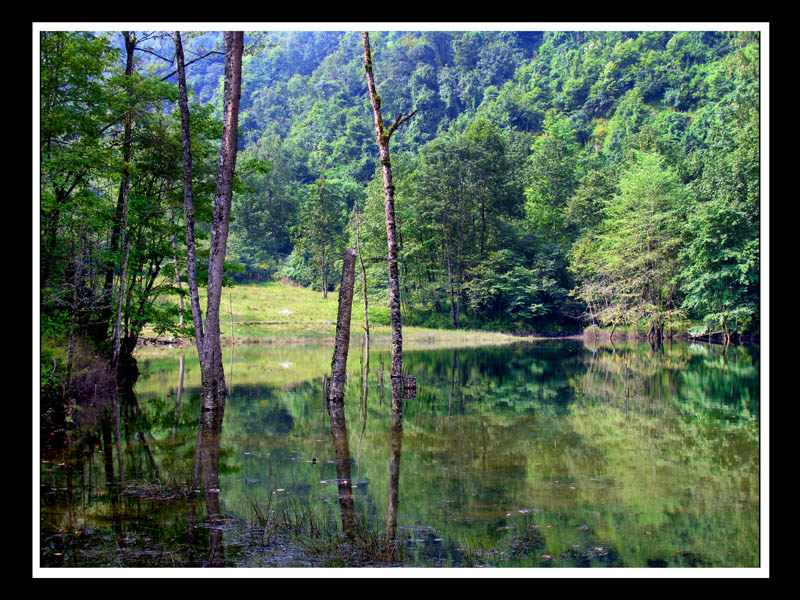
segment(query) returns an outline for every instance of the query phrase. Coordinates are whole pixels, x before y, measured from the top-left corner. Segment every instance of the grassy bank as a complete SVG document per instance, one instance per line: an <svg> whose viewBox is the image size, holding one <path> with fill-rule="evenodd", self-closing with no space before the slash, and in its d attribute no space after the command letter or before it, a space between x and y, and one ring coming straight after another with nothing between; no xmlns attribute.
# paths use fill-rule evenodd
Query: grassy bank
<svg viewBox="0 0 800 600"><path fill-rule="evenodd" d="M264 344L317 344L333 342L338 308L338 292L329 292L325 299L320 292L281 282L256 283L224 289L220 310L223 345L230 344L232 340L239 344L257 343ZM468 346L510 343L520 341L519 337L500 332L461 330L446 330L403 326L404 346L422 348L432 346ZM372 344L381 345L390 343L389 309L372 301L369 306L369 316ZM360 336L364 331L363 299L357 294L353 301L351 324L351 334ZM190 340L175 340L168 336L157 336L152 329L144 329L142 337L146 343L185 342ZM201 289L201 307L205 307L205 294Z"/></svg>

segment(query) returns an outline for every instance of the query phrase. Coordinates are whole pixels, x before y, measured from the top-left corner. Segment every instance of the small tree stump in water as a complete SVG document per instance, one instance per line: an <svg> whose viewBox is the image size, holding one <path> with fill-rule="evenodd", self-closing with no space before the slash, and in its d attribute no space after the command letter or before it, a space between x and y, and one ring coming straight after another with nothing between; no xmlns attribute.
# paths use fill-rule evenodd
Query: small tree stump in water
<svg viewBox="0 0 800 600"><path fill-rule="evenodd" d="M334 352L331 367L331 375L328 387L327 396L328 401L336 400L343 401L346 379L346 368L349 345L352 301L354 284L355 252L352 248L345 248L342 267L342 279L339 294L339 303Z"/></svg>
<svg viewBox="0 0 800 600"><path fill-rule="evenodd" d="M344 399L347 377L346 368L349 346L352 301L354 284L355 250L345 247L342 267L342 278L340 289L335 344L331 367L331 376L326 389L327 408L331 423L331 431L337 458L337 478L339 482L339 501L342 511L342 522L343 532L351 538L355 521L350 466L350 458L344 406Z"/></svg>

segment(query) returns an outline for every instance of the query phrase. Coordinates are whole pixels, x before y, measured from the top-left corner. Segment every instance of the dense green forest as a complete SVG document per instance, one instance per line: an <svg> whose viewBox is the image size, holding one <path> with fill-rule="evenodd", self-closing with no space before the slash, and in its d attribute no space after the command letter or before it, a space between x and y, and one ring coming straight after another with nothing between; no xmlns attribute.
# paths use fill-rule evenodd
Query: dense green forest
<svg viewBox="0 0 800 600"><path fill-rule="evenodd" d="M371 33L376 83L387 118L399 111L418 110L392 139L404 323L417 325L545 333L573 333L592 325L662 334L673 332L751 334L759 332L760 156L760 37L758 32L690 31L390 31ZM144 326L191 337L191 311L183 299L186 270L181 129L172 39L166 32L94 32L46 31L40 32L40 283L43 385L57 376L52 348L81 345L107 352L116 327L125 353L131 352ZM288 279L319 290L335 289L343 248L360 246L371 303L386 303L388 293L383 194L359 31L281 31L246 33L239 124L239 149L226 272L230 283ZM221 32L186 33L186 71L190 89L193 177L200 256L199 277L203 279L221 131L222 85Z"/></svg>

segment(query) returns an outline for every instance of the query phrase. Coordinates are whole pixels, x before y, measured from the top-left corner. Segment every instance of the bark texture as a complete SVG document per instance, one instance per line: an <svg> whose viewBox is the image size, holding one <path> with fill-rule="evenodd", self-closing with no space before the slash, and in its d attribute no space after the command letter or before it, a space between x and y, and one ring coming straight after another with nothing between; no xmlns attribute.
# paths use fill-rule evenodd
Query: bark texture
<svg viewBox="0 0 800 600"><path fill-rule="evenodd" d="M222 282L229 229L234 174L237 156L239 103L241 94L241 77L243 46L243 32L224 32L225 44L225 73L223 131L211 228L208 275L207 304L204 336L200 358L202 373L203 400L202 411L223 410L227 393L224 376L220 338L220 313Z"/></svg>
<svg viewBox="0 0 800 600"><path fill-rule="evenodd" d="M184 191L184 205L187 251L187 275L193 321L195 329L195 339L199 354L202 354L203 338L202 314L200 309L197 276L197 264L195 234L195 213L193 197L190 119L185 71L185 63L180 31L175 31L173 35L175 43L178 80L179 85L183 159Z"/></svg>
<svg viewBox="0 0 800 600"><path fill-rule="evenodd" d="M328 386L327 398L329 402L333 400L343 401L345 392L346 366L349 347L351 316L355 276L355 264L356 252L350 248L345 248L343 257L342 272L342 278L339 293L339 301L334 351L331 367L331 376Z"/></svg>
<svg viewBox="0 0 800 600"><path fill-rule="evenodd" d="M225 63L223 127L210 239L206 317L204 329L200 308L196 269L197 265L194 231L194 204L193 200L188 98L186 87L184 59L180 31L173 34L178 65L184 168L184 205L187 231L188 279L197 346L201 369L202 390L200 424L198 432L198 449L201 445L204 433L221 426L227 393L225 381L220 338L220 309L223 277L229 227L234 176L237 156L238 126L244 32L224 32L225 48ZM202 473L202 463L195 454L195 478Z"/></svg>
<svg viewBox="0 0 800 600"><path fill-rule="evenodd" d="M388 129L384 127L381 112L381 100L376 90L373 74L371 52L368 33L362 32L365 59L364 64L370 100L373 109L374 123L384 184L385 213L388 253L389 294L391 333L391 353L390 372L392 391L392 410L402 414L404 390L402 374L402 324L400 308L400 280L398 258L398 240L395 213L394 188L389 151L389 140L398 127L414 115L416 110L406 115L399 113L394 122Z"/></svg>

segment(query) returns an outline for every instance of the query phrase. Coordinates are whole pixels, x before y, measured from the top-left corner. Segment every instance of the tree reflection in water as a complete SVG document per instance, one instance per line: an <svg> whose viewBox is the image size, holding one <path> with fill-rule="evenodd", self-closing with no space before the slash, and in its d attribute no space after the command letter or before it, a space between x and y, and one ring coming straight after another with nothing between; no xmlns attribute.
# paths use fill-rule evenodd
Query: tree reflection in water
<svg viewBox="0 0 800 600"><path fill-rule="evenodd" d="M219 468L220 464L220 446L223 416L223 409L218 409L203 410L198 435L198 441L195 453L196 483L200 485L206 502L210 544L209 555L207 566L218 567L225 567L225 559L223 541L223 521L220 508ZM191 517L188 524L190 530L195 526Z"/></svg>
<svg viewBox="0 0 800 600"><path fill-rule="evenodd" d="M353 534L355 521L354 502L350 467L351 463L343 399L329 398L327 404L328 411L331 421L331 430L336 456L336 469L338 485L338 498L342 514L342 524L343 532L350 538Z"/></svg>
<svg viewBox="0 0 800 600"><path fill-rule="evenodd" d="M399 478L403 428L403 416L401 411L393 411L391 420L390 441L390 456L389 499L387 517L387 536L390 548L394 548L396 543L397 525L399 490Z"/></svg>

